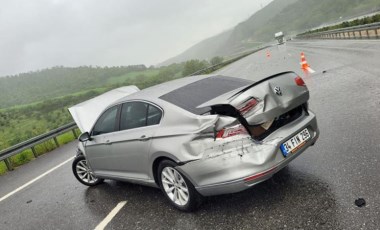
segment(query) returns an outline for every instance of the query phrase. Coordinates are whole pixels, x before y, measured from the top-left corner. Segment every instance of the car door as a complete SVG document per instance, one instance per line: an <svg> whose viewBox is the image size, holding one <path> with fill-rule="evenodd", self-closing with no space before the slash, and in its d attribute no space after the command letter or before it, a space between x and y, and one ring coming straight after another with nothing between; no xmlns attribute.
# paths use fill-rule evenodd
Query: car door
<svg viewBox="0 0 380 230"><path fill-rule="evenodd" d="M103 174L112 168L108 165L106 160L110 152L112 151L111 146L109 141L109 137L115 134L118 129L118 115L120 110L120 106L118 105L108 109L100 116L95 124L91 133L91 139L85 143L85 150L86 158L93 171L97 173Z"/></svg>
<svg viewBox="0 0 380 230"><path fill-rule="evenodd" d="M108 140L112 150L107 157L106 163L111 168L112 166L112 174L120 178L143 180L149 179L148 174L149 168L151 167L148 163L148 158L150 147L154 133L160 121L163 112L156 105L141 101L132 101L122 104L120 115L119 131L114 135L109 135Z"/></svg>

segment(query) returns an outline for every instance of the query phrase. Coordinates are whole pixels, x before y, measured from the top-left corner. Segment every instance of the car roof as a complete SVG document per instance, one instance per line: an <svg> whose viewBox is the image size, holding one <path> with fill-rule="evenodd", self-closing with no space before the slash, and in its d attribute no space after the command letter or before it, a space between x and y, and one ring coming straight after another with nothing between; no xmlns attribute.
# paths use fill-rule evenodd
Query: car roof
<svg viewBox="0 0 380 230"><path fill-rule="evenodd" d="M221 76L219 75L196 75L198 76L193 76L185 77L166 82L146 88L139 91L126 96L118 100L114 103L112 104L117 104L124 101L134 99L145 99L158 98L167 93L187 85L198 81L204 79L212 77Z"/></svg>
<svg viewBox="0 0 380 230"><path fill-rule="evenodd" d="M203 110L197 109L196 106L215 97L240 87L248 85L253 83L253 81L245 79L230 77L219 75L198 75L178 79L159 84L134 93L120 99L112 104L118 104L130 100L145 100L155 102L168 102L193 113L197 114L201 114ZM193 95L190 98L189 95Z"/></svg>
<svg viewBox="0 0 380 230"><path fill-rule="evenodd" d="M175 90L184 86L200 80L203 79L211 77L216 75L197 75L199 76L194 76L186 77L166 82L146 88L139 91L133 94L129 95L122 99L135 98L137 97L142 99L145 98L157 98L168 92Z"/></svg>

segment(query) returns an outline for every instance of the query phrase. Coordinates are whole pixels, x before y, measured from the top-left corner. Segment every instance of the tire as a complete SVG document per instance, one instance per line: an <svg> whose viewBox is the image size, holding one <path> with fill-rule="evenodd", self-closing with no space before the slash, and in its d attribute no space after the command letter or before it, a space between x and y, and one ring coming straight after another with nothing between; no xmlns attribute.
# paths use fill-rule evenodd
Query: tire
<svg viewBox="0 0 380 230"><path fill-rule="evenodd" d="M159 185L162 191L171 204L176 208L182 211L190 212L195 210L201 205L202 201L202 197L196 190L193 185L185 176L174 168L178 165L172 161L168 160L164 160L159 164L158 171L158 179Z"/></svg>
<svg viewBox="0 0 380 230"><path fill-rule="evenodd" d="M90 186L95 186L103 182L104 180L105 179L98 178L94 175L89 167L88 167L86 158L82 155L76 157L73 162L72 165L72 170L74 175L78 181L85 185Z"/></svg>

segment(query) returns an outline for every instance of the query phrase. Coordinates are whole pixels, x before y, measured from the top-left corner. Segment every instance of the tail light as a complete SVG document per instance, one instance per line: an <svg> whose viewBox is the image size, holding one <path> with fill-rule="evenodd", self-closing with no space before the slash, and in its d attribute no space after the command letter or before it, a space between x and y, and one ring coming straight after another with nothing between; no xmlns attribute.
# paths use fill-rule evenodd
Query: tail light
<svg viewBox="0 0 380 230"><path fill-rule="evenodd" d="M294 80L295 80L295 83L299 86L305 86L305 83L301 77L297 76Z"/></svg>
<svg viewBox="0 0 380 230"><path fill-rule="evenodd" d="M216 138L225 138L241 134L247 134L247 131L243 125L237 125L232 127L226 128L225 128L216 133Z"/></svg>
<svg viewBox="0 0 380 230"><path fill-rule="evenodd" d="M251 110L258 104L258 100L255 98L252 97L250 98L243 103L238 109L241 115L243 115L247 113Z"/></svg>

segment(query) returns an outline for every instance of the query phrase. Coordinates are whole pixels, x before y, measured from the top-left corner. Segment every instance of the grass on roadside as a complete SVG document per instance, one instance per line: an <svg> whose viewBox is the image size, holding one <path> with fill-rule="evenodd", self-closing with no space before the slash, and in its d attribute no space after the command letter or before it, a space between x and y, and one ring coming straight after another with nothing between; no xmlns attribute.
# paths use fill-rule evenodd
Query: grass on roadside
<svg viewBox="0 0 380 230"><path fill-rule="evenodd" d="M6 174L7 169L5 164L4 161L1 161L0 164L0 175L4 174L5 172Z"/></svg>
<svg viewBox="0 0 380 230"><path fill-rule="evenodd" d="M61 145L63 145L72 141L75 139L72 132L68 132L66 133L65 133L57 137L58 143Z"/></svg>

